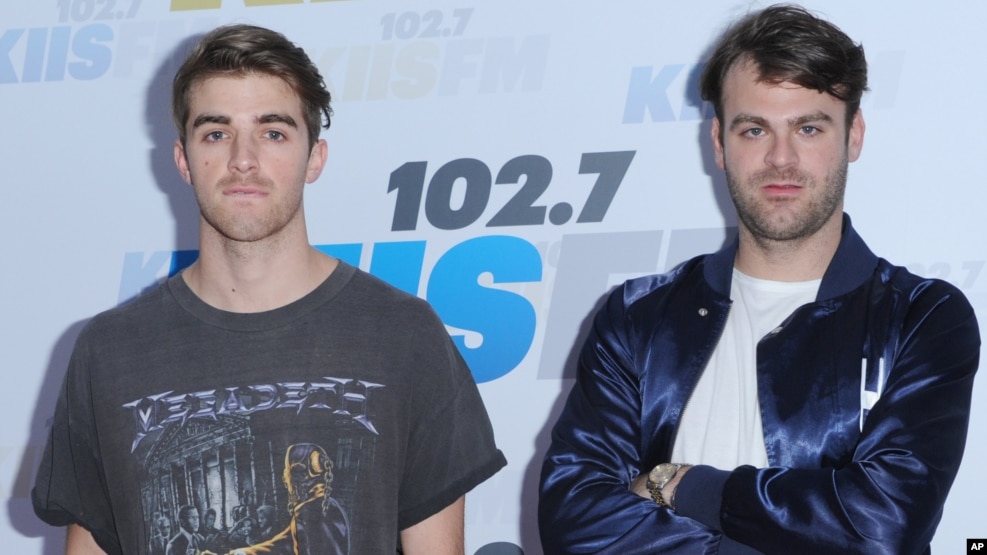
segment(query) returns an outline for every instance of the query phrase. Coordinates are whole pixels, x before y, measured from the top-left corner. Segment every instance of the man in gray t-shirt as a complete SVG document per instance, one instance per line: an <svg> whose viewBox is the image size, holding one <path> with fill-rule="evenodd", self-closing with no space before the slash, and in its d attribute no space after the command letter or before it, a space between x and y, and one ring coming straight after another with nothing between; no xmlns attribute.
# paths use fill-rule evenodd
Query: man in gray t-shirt
<svg viewBox="0 0 987 555"><path fill-rule="evenodd" d="M320 177L328 153L319 131L330 124L330 96L317 69L305 53L278 33L254 26L236 25L214 29L192 50L174 78L173 113L179 136L173 150L180 175L192 188L201 211L199 259L163 285L125 305L96 316L80 334L70 362L32 497L37 515L50 524L68 527L67 553L145 554L167 542L167 553L201 552L207 539L198 533L198 515L216 515L207 542L235 553L352 553L463 554L464 494L507 464L494 443L492 429L472 376L437 316L426 303L313 248L308 242L302 199L303 188Z"/></svg>

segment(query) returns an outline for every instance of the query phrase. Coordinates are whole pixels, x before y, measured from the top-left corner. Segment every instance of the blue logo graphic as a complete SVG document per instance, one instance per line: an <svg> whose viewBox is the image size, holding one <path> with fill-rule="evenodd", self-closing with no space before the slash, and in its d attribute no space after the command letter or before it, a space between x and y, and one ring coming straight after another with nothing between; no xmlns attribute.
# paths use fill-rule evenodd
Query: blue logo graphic
<svg viewBox="0 0 987 555"><path fill-rule="evenodd" d="M632 67L622 122L626 124L633 123L643 123L647 115L651 122L699 121L704 118L711 119L714 111L702 101L699 91L699 80L704 65L669 64L657 69L651 66ZM682 92L676 95L669 95L674 85L684 85Z"/></svg>
<svg viewBox="0 0 987 555"><path fill-rule="evenodd" d="M7 29L0 38L0 84L66 80L66 76L78 80L90 80L98 78L107 72L112 62L112 52L110 45L114 38L113 28L105 24L93 23L74 29L68 25L49 28ZM23 58L15 59L12 54L23 49Z"/></svg>

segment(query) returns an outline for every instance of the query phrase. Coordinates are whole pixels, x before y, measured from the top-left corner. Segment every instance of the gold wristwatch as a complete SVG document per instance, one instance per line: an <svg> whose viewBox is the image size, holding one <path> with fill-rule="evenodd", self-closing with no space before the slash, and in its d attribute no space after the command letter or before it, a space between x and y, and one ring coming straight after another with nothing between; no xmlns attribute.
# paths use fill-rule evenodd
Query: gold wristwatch
<svg viewBox="0 0 987 555"><path fill-rule="evenodd" d="M647 488L651 495L652 500L659 505L664 506L671 506L665 500L661 493L661 489L667 485L675 476L680 468L684 466L683 464L671 463L661 463L653 468L648 475L647 484Z"/></svg>

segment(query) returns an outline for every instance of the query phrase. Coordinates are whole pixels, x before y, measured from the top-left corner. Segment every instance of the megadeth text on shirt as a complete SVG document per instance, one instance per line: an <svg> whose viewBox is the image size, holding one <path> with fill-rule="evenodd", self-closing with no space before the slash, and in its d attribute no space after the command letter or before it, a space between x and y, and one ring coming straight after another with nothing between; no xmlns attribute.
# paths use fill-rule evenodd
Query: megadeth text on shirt
<svg viewBox="0 0 987 555"><path fill-rule="evenodd" d="M219 388L187 393L169 391L145 397L125 404L124 408L132 410L138 431L131 450L135 451L138 445L149 433L159 430L172 423L182 423L190 419L207 419L214 420L221 415L248 415L264 411L283 409L293 410L299 413L305 410L326 410L337 416L349 418L359 423L373 433L377 433L370 418L369 404L372 390L384 387L383 385L359 380L326 377L320 382L288 382Z"/></svg>

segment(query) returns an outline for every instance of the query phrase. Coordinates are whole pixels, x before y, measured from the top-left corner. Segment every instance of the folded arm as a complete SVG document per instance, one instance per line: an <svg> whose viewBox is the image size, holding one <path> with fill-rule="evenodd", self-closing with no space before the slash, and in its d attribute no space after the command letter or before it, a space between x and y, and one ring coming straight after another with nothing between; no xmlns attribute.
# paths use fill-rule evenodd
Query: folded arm
<svg viewBox="0 0 987 555"><path fill-rule="evenodd" d="M645 410L630 339L613 332L620 310L614 310L614 297L598 318L580 360L580 374L553 433L553 441L543 466L539 523L546 553L690 553L753 549L766 553L787 553L795 546L803 553L905 553L928 546L940 517L943 503L959 465L965 441L973 379L978 364L980 339L973 310L957 290L935 288L937 293L913 294L901 323L900 336L890 343L888 381L880 401L872 408L860 436L845 463L813 468L788 467L721 469L699 466L682 475L676 491L676 511L661 507L639 493L644 478L639 476L663 460L655 460L654 423L641 424Z"/></svg>

